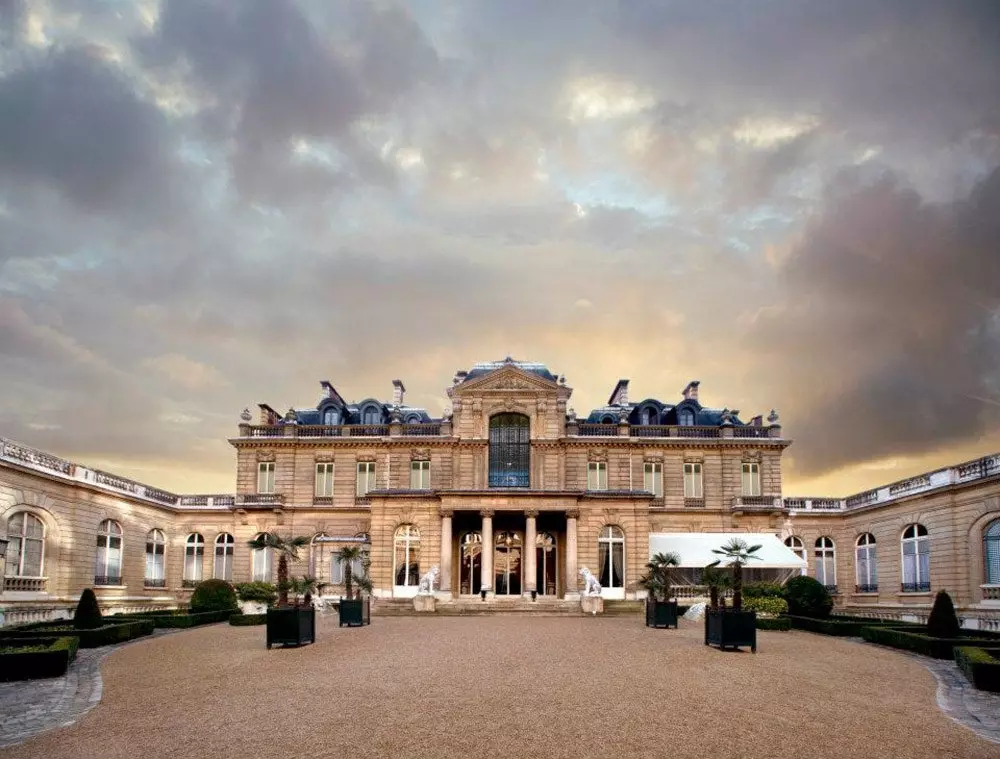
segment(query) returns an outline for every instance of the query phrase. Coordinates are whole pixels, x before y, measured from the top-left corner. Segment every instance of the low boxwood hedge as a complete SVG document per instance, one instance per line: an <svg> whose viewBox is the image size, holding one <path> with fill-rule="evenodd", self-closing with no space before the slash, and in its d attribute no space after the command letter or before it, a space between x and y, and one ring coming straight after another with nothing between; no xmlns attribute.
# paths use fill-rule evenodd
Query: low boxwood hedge
<svg viewBox="0 0 1000 759"><path fill-rule="evenodd" d="M756 629L761 630L786 631L791 630L791 620L787 617L762 617L758 616L756 619Z"/></svg>
<svg viewBox="0 0 1000 759"><path fill-rule="evenodd" d="M79 638L74 636L44 637L8 638L0 641L0 649L15 649L0 652L0 681L8 681L54 677L62 676L75 657L79 644ZM22 651L16 650L20 645L27 648Z"/></svg>
<svg viewBox="0 0 1000 759"><path fill-rule="evenodd" d="M790 615L788 617L793 629L834 636L857 637L861 635L861 630L866 627L873 627L890 626L900 628L912 628L922 629L922 626L912 623L854 617L830 617L822 619Z"/></svg>
<svg viewBox="0 0 1000 759"><path fill-rule="evenodd" d="M153 619L136 619L120 623L113 623L90 629L76 629L69 625L49 622L44 626L26 626L0 630L0 645L4 645L7 640L17 639L21 640L73 636L79 638L79 648L94 648L123 642L152 633L154 628Z"/></svg>
<svg viewBox="0 0 1000 759"><path fill-rule="evenodd" d="M229 610L194 613L189 613L185 610L168 610L164 612L143 612L127 615L128 619L143 619L152 620L156 628L187 628L199 625L222 622L226 621L233 612Z"/></svg>
<svg viewBox="0 0 1000 759"><path fill-rule="evenodd" d="M924 628L909 628L869 626L861 628L861 637L866 641L910 651L940 659L951 659L954 655L954 648L963 646L988 647L995 645L995 639L978 639L970 635L953 639L935 638L927 635Z"/></svg>
<svg viewBox="0 0 1000 759"><path fill-rule="evenodd" d="M995 692L1000 692L1000 648L984 648L968 646L954 646L954 658L958 666L977 689Z"/></svg>
<svg viewBox="0 0 1000 759"><path fill-rule="evenodd" d="M267 616L266 614L232 614L229 618L229 624L233 626L253 626L266 624Z"/></svg>

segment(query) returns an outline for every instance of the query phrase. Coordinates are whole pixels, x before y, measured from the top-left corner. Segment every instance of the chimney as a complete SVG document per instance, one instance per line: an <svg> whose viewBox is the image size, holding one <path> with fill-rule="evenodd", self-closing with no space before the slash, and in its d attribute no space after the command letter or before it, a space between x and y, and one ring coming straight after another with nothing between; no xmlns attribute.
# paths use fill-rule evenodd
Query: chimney
<svg viewBox="0 0 1000 759"><path fill-rule="evenodd" d="M684 399L698 401L698 389L701 382L696 380L688 383L682 394Z"/></svg>
<svg viewBox="0 0 1000 759"><path fill-rule="evenodd" d="M758 415L753 417L750 421L750 426L758 427L762 426L763 419L762 415Z"/></svg>
<svg viewBox="0 0 1000 759"><path fill-rule="evenodd" d="M393 405L398 407L403 405L404 396L405 392L405 388L401 380L397 379L393 379Z"/></svg>
<svg viewBox="0 0 1000 759"><path fill-rule="evenodd" d="M629 379L619 379L614 390L609 398L608 405L613 406L624 406L628 404L628 389Z"/></svg>
<svg viewBox="0 0 1000 759"><path fill-rule="evenodd" d="M264 425L276 425L280 416L273 408L266 404L262 403L258 405L260 411L259 418L259 424Z"/></svg>

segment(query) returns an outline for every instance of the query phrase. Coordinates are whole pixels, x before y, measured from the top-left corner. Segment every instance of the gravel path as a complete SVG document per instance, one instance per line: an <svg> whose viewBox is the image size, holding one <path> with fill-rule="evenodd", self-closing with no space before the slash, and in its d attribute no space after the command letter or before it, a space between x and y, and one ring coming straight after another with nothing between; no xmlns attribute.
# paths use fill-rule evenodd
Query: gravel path
<svg viewBox="0 0 1000 759"><path fill-rule="evenodd" d="M134 757L338 757L543 757L550 759L590 757L789 757L1000 758L1000 749L950 720L936 705L936 679L922 664L898 652L805 633L761 632L758 654L722 652L702 645L700 623L683 622L680 630L647 630L638 618L473 618L378 618L370 628L340 630L330 618L319 621L318 644L298 649L264 649L264 628L218 625L137 643L118 650L103 663L104 699L76 724L0 752L3 759L122 759Z"/></svg>

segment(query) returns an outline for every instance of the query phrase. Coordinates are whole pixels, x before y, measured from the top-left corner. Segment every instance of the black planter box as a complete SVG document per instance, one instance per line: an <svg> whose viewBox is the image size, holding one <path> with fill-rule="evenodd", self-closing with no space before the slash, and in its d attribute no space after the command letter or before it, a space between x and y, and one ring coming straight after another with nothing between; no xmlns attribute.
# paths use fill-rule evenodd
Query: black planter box
<svg viewBox="0 0 1000 759"><path fill-rule="evenodd" d="M664 602L651 599L647 599L646 604L646 627L661 628L678 627L678 605L676 601L672 601Z"/></svg>
<svg viewBox="0 0 1000 759"><path fill-rule="evenodd" d="M268 650L274 644L293 645L298 646L303 644L315 642L315 609L311 606L306 607L287 607L269 608L266 613L266 641Z"/></svg>
<svg viewBox="0 0 1000 759"><path fill-rule="evenodd" d="M370 598L352 599L350 600L342 599L339 604L339 624L342 628L344 625L351 626L361 626L370 624Z"/></svg>
<svg viewBox="0 0 1000 759"><path fill-rule="evenodd" d="M735 649L744 646L749 646L752 652L756 653L756 611L736 611L728 609L719 609L715 610L707 609L705 613L705 645L717 645L721 650L730 647Z"/></svg>

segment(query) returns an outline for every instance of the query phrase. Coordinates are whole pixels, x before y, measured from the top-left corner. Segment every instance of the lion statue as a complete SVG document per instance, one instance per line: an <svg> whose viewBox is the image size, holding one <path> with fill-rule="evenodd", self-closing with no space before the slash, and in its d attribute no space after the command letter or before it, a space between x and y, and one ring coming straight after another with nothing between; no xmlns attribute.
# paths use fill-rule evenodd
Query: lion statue
<svg viewBox="0 0 1000 759"><path fill-rule="evenodd" d="M584 578L584 586L582 594L588 596L600 596L601 592L601 587L595 575L587 568L584 567L580 569L579 574Z"/></svg>
<svg viewBox="0 0 1000 759"><path fill-rule="evenodd" d="M420 579L417 592L421 595L433 595L435 586L440 572L438 566L433 566L430 571L423 575Z"/></svg>

